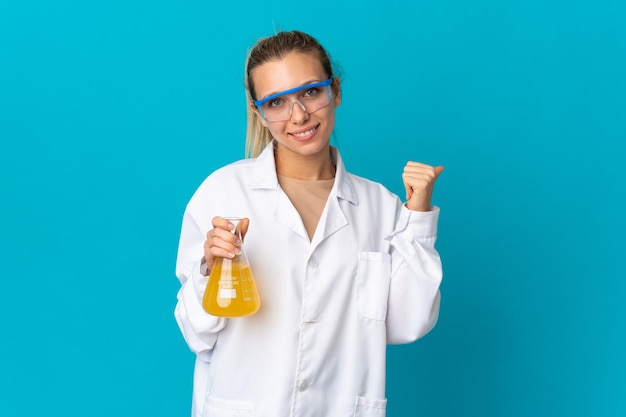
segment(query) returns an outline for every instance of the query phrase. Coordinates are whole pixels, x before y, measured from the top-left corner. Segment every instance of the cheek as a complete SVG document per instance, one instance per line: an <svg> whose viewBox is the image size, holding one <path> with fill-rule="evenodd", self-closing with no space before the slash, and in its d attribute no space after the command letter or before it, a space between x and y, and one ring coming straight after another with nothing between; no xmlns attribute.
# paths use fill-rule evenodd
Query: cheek
<svg viewBox="0 0 626 417"><path fill-rule="evenodd" d="M278 123L271 123L273 124L264 123L264 125L269 131L272 137L275 138L279 137L282 133L283 129L281 128L282 124Z"/></svg>
<svg viewBox="0 0 626 417"><path fill-rule="evenodd" d="M329 106L324 109L325 110L323 116L324 119L326 123L331 129L334 127L335 117L335 107L331 106Z"/></svg>

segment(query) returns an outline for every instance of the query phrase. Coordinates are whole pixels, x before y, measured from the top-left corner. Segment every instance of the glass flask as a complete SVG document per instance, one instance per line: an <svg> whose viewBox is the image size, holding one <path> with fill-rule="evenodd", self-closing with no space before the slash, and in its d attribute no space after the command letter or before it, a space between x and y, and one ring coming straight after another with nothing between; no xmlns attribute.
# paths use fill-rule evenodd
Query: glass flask
<svg viewBox="0 0 626 417"><path fill-rule="evenodd" d="M229 258L216 257L209 278L203 299L203 308L209 314L222 317L241 317L251 315L257 312L260 306L260 299L250 266L242 244L239 255ZM240 218L230 218L225 218L235 225L233 232L241 239Z"/></svg>

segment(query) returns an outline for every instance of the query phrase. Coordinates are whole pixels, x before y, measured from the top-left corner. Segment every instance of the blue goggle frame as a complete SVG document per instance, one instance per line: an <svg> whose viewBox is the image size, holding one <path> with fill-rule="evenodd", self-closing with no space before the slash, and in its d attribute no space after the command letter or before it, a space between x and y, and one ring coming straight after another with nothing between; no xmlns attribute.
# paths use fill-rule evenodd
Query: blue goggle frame
<svg viewBox="0 0 626 417"><path fill-rule="evenodd" d="M321 86L325 87L331 84L333 80L332 77L327 80L320 82L305 85L286 90L269 96L259 100L255 100L253 103L255 107L259 107L263 104L269 101L278 97L300 91L310 88Z"/></svg>

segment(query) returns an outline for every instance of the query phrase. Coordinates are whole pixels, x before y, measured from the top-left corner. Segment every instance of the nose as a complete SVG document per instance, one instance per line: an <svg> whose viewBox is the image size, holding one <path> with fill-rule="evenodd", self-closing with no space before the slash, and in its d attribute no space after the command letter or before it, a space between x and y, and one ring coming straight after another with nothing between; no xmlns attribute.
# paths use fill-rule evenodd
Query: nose
<svg viewBox="0 0 626 417"><path fill-rule="evenodd" d="M309 119L309 114L306 110L305 106L298 100L293 100L292 104L290 120L295 123L300 123Z"/></svg>

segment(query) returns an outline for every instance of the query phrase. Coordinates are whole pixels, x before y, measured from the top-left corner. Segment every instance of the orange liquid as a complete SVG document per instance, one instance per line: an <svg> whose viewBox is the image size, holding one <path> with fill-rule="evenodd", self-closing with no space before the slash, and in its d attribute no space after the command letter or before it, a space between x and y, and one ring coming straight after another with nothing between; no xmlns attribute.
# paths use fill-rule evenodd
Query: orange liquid
<svg viewBox="0 0 626 417"><path fill-rule="evenodd" d="M260 304L260 300L254 279L249 266L240 264L237 259L233 260L217 258L211 272L205 293L203 299L203 307L206 312L214 316L227 317L241 317L253 314L258 311Z"/></svg>

